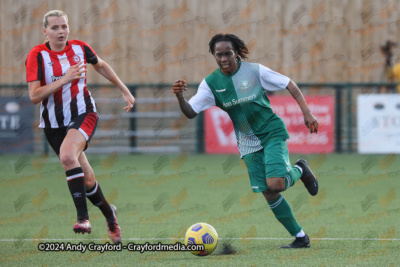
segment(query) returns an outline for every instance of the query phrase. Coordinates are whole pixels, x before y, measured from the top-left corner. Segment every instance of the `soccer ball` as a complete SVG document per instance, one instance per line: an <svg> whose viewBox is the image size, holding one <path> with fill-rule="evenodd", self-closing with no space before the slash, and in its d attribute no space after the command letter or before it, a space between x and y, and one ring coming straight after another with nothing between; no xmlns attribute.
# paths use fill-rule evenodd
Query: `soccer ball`
<svg viewBox="0 0 400 267"><path fill-rule="evenodd" d="M211 254L215 249L217 245L218 239L218 235L215 229L210 225L206 223L197 223L191 226L190 226L185 235L185 245L204 245L205 250L199 251L189 251L193 254L197 256L206 256Z"/></svg>

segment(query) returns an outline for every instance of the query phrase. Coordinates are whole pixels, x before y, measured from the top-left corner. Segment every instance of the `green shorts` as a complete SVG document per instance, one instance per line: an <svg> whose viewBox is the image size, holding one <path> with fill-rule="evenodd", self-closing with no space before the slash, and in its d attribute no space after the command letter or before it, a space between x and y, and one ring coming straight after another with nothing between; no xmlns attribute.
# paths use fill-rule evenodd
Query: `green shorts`
<svg viewBox="0 0 400 267"><path fill-rule="evenodd" d="M262 150L243 156L243 159L247 167L251 185L253 192L257 193L262 192L268 189L266 178L279 177L284 178L289 173L291 169L291 165L289 159L289 154L286 140L275 140L268 143Z"/></svg>

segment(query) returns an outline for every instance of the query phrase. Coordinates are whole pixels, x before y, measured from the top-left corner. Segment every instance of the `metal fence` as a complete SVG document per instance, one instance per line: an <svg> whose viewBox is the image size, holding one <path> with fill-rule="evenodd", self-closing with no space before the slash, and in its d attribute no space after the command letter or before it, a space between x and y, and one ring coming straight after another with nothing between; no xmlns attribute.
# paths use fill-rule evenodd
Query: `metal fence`
<svg viewBox="0 0 400 267"><path fill-rule="evenodd" d="M95 134L87 153L111 153L116 151L120 153L179 153L183 151L190 153L204 153L204 133L202 113L193 120L187 119L181 112L177 101L170 89L170 84L160 84L132 84L128 86L132 93L136 98L135 108L128 114L123 109L125 103L118 89L110 85L98 84L89 84L88 86L96 102L100 114L100 118ZM378 93L384 88L394 89L397 84L375 83L369 83L298 83L304 95L316 95L322 97L332 94L335 98L335 122L333 135L335 139L335 151L339 153L344 152L357 152L356 95ZM0 91L0 97L12 97L23 99L26 105L30 105L26 84L3 85ZM43 137L42 131L36 129L39 118L39 105L35 105L35 121L31 122L34 135L34 153L49 152L49 148ZM184 96L188 99L196 92L198 84L190 84ZM289 94L283 91L276 94Z"/></svg>

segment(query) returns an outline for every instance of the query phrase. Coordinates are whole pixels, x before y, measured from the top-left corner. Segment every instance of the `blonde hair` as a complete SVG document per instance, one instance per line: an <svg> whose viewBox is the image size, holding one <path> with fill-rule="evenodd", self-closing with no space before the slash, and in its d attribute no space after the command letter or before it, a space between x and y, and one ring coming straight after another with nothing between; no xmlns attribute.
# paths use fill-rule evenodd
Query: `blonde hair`
<svg viewBox="0 0 400 267"><path fill-rule="evenodd" d="M64 16L66 20L67 24L68 22L68 18L65 12L64 12L60 10L51 10L44 15L43 19L43 23L42 23L44 28L47 28L48 24L48 19L46 18L54 16L56 17L60 17Z"/></svg>

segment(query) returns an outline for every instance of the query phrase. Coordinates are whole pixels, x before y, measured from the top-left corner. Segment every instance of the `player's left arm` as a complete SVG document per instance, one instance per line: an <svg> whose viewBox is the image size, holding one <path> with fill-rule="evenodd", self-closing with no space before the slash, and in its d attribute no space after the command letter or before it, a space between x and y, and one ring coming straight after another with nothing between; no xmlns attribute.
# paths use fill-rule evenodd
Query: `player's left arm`
<svg viewBox="0 0 400 267"><path fill-rule="evenodd" d="M317 133L318 131L318 122L311 112L304 98L304 97L296 83L294 83L291 79L290 81L286 88L297 102L303 113L305 125L308 127L310 133Z"/></svg>
<svg viewBox="0 0 400 267"><path fill-rule="evenodd" d="M125 100L128 106L124 107L124 109L128 112L131 110L134 105L135 101L135 99L127 87L119 78L111 67L104 61L98 57L97 56L98 62L95 64L93 64L94 69L100 74L107 79L117 87L118 87L121 92L122 92L124 100Z"/></svg>

